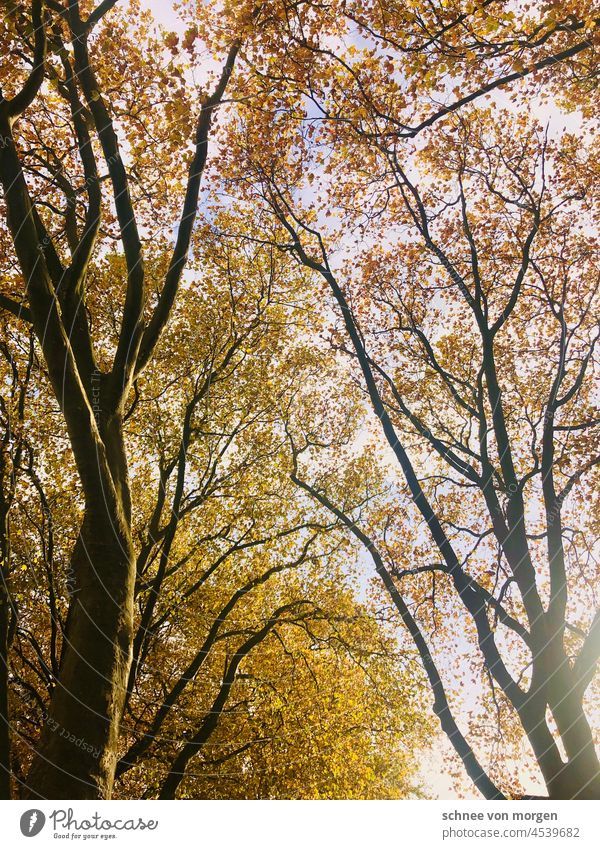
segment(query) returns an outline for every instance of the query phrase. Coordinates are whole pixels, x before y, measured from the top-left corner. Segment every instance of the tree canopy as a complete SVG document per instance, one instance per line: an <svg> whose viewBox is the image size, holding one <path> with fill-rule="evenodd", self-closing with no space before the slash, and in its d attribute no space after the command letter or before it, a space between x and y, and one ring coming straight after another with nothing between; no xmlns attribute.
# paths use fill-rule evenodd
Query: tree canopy
<svg viewBox="0 0 600 849"><path fill-rule="evenodd" d="M0 685L2 793L6 798L398 798L426 793L421 768L430 741L443 753L458 790L493 797L599 798L596 662L600 653L598 594L598 227L596 107L598 21L592 2L351 2L182 3L168 26L156 24L146 2L33 2L8 4L0 28L2 42L0 118L2 379Z"/></svg>

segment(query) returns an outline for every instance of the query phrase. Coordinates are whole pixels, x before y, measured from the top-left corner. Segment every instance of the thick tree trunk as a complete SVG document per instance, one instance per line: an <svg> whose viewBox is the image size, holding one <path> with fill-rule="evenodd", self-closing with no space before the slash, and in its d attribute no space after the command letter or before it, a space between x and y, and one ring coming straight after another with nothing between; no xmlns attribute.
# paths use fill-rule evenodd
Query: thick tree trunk
<svg viewBox="0 0 600 849"><path fill-rule="evenodd" d="M550 706L563 742L568 760L557 777L551 790L551 794L554 798L569 799L600 799L600 763L596 749L592 732L584 711L581 697L574 688L569 687L570 681L565 681L556 698L551 698Z"/></svg>
<svg viewBox="0 0 600 849"><path fill-rule="evenodd" d="M65 635L60 671L38 748L28 776L27 796L56 799L110 797L116 763L118 735L130 664L133 629L134 558L128 528L119 527L117 517L99 516L88 510L71 560L76 586L69 612L67 631Z"/></svg>
<svg viewBox="0 0 600 849"><path fill-rule="evenodd" d="M560 773L551 784L549 790L549 799L561 799L596 800L600 799L600 771L591 764L595 754L588 750L582 752L582 756L566 763Z"/></svg>
<svg viewBox="0 0 600 849"><path fill-rule="evenodd" d="M112 476L119 496L116 506L99 493L93 503L88 503L71 563L74 587L63 643L60 671L40 741L28 776L26 796L56 799L85 798L110 798L116 765L119 730L132 655L135 560L131 537L127 469L119 418L115 417L101 427Z"/></svg>

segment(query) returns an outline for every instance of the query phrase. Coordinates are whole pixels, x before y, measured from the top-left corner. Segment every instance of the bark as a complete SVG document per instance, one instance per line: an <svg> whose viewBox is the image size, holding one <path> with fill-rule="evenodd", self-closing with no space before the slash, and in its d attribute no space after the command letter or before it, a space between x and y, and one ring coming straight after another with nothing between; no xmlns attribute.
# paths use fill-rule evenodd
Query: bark
<svg viewBox="0 0 600 849"><path fill-rule="evenodd" d="M576 686L572 668L563 650L562 644L554 651L558 655L554 660L548 679L548 703L556 722L559 734L564 745L567 760L548 787L553 798L569 799L573 798L586 799L600 799L600 763L595 747L593 734L583 708L583 691ZM555 648L550 643L550 650Z"/></svg>
<svg viewBox="0 0 600 849"><path fill-rule="evenodd" d="M5 109L0 111L0 129L4 140L0 150L0 171L7 208L7 219L27 289L34 328L48 366L49 375L65 419L85 499L84 519L71 564L76 592L71 604L60 675L52 698L43 733L28 776L25 795L46 798L103 798L109 795L114 774L116 737L124 696L131 651L134 571L126 461L117 402L109 397L101 399L105 412L93 412L90 402L92 375L81 375L66 331L46 260L39 244L35 215L13 141L11 123Z"/></svg>
<svg viewBox="0 0 600 849"><path fill-rule="evenodd" d="M76 229L71 234L72 264L65 270L29 194L13 135L13 124L35 98L45 77L46 39L42 0L33 0L32 11L35 39L34 68L20 93L9 101L0 97L0 171L7 211L7 220L26 288L27 308L5 297L0 306L32 323L46 363L52 387L64 416L85 502L84 517L71 562L71 581L75 586L68 613L59 672L43 730L27 780L25 795L42 798L109 798L116 766L116 750L132 655L135 560L131 535L131 505L122 424L123 408L133 379L150 359L171 312L190 246L212 119L225 91L240 45L233 44L213 94L202 104L176 245L157 307L145 328L143 317L146 296L142 252L126 173L109 110L101 97L87 50L87 35L114 2L102 2L86 22L81 21L77 0L67 4L75 55L74 69L65 50L61 55L66 76L64 85L86 179L88 205L85 227L78 243ZM88 103L111 181L127 269L127 284L120 336L111 372L101 375L96 368L90 328L85 313L85 277L99 228L101 203L97 169L88 129L81 119L80 86ZM137 357L143 337L143 353Z"/></svg>
<svg viewBox="0 0 600 849"><path fill-rule="evenodd" d="M102 428L113 478L119 494L116 504L106 503L101 492L87 505L78 540L73 552L71 566L74 587L63 643L60 670L43 731L27 780L26 796L58 799L81 798L110 798L116 766L119 731L132 655L135 560L131 536L127 470L120 421L113 419Z"/></svg>
<svg viewBox="0 0 600 849"><path fill-rule="evenodd" d="M133 592L134 570L130 535L127 528L112 528L109 516L94 516L90 510L85 518L72 560L72 567L77 577L76 594L71 604L60 671L41 738L28 776L25 796L56 799L110 797L116 763L116 748L130 662L133 627Z"/></svg>

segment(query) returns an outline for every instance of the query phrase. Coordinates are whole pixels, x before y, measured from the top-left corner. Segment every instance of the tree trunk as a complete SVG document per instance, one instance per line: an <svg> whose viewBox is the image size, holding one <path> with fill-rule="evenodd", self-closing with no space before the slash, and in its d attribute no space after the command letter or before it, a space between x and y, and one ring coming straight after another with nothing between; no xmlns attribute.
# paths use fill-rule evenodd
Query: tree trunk
<svg viewBox="0 0 600 849"><path fill-rule="evenodd" d="M582 757L566 763L560 773L551 784L549 795L550 799L579 800L600 800L600 771L590 766L590 762L595 754L588 750L582 752Z"/></svg>
<svg viewBox="0 0 600 849"><path fill-rule="evenodd" d="M71 560L71 579L74 586L63 643L60 670L43 731L27 780L26 796L56 799L110 798L116 765L119 730L132 654L135 560L131 536L127 470L120 419L112 417L101 429L113 480L119 496L116 504L99 492L93 502L87 504L81 529Z"/></svg>
<svg viewBox="0 0 600 849"><path fill-rule="evenodd" d="M563 742L568 760L556 780L551 792L554 798L569 799L600 799L600 764L591 729L583 709L582 697L571 684L571 677L569 674L555 697L551 695L550 706Z"/></svg>

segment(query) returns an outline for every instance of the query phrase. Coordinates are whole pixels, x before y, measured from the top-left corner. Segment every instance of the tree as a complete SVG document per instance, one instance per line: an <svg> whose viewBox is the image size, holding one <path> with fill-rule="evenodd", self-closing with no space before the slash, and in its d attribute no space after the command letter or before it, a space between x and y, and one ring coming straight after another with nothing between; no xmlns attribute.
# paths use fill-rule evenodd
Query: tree
<svg viewBox="0 0 600 849"><path fill-rule="evenodd" d="M412 747L424 745L428 726L421 718L419 672L378 613L376 600L359 602L351 585L351 553L334 525L307 512L287 474L287 445L278 410L324 362L302 346L309 281L290 264L274 263L274 249L219 238L220 220L199 226L188 268L190 277L174 306L170 331L158 344L153 367L139 378L123 429L134 462L131 485L136 563L133 656L118 741L115 798L175 797L395 796L418 793ZM76 589L69 554L84 508L73 471L68 436L52 409L52 390L31 340L23 339L18 321L9 317L5 327L12 351L5 361L6 383L12 387L5 412L16 408L5 438L12 474L5 484L10 522L8 654L4 658L10 692L10 737L14 795L21 794L44 719L60 737L68 733L48 715L66 641L69 601ZM111 303L105 297L122 257L107 253L99 263L90 263L88 308L95 328L109 351L118 336ZM72 741L79 751L91 746L85 735Z"/></svg>
<svg viewBox="0 0 600 849"><path fill-rule="evenodd" d="M155 759L146 792L172 795L205 786L185 771L223 729L231 699L246 686L246 667L265 659L264 687L275 641L306 657L306 634L329 640L341 628L327 581L279 588L278 574L331 562L342 582L342 527L367 547L425 666L437 713L473 780L488 797L517 792L503 775L487 774L459 725L424 631L436 622L436 603L472 622L502 734L527 733L551 796L597 795L598 763L583 702L595 661L598 618L587 621L573 576L592 552L563 518L596 469L588 378L594 366L593 285L574 272L572 253L592 267L593 239L577 216L595 213L583 174L593 172L590 156L571 169L575 143L566 134L559 144L517 118L513 135L494 136L489 115L467 110L489 95L512 98L514 110L539 95L592 115L597 19L589 0L516 5L495 0L392 4L340 2L186 4L181 34L157 30L139 3L36 0L10 6L2 24L4 89L0 101L0 177L3 186L2 307L10 340L1 364L7 376L2 464L3 584L0 649L9 686L29 705L12 752L16 776L31 797L109 797L117 767L124 786L140 788L137 764ZM417 509L402 523L382 495L364 492L352 442L356 411L351 377L335 404L328 393L339 354L346 356L404 476ZM335 498L335 474L317 488L303 460L335 444L338 466L350 469ZM324 352L322 284L331 291L343 322L333 331L334 359ZM524 348L526 325L545 358L529 373L507 341L513 333ZM357 623L344 637L343 676L351 676L353 641L382 635ZM210 669L217 683L191 711L190 696L199 667ZM224 133L209 180L200 191L217 110ZM376 758L361 724L352 737L370 765ZM222 621L247 607L243 629L222 632ZM30 547L36 552L44 584L29 584ZM528 446L515 422L522 407L532 435ZM164 728L186 737L175 746L158 739ZM530 511L542 507L547 521L532 532ZM309 334L309 346L280 329L291 325ZM333 656L309 664L317 682ZM341 587L336 601L345 618L351 598ZM8 769L10 737L3 734L0 753ZM499 584L483 577L493 555ZM569 760L563 766L553 735L561 737ZM550 246L558 232L565 245L557 259ZM296 406L301 402L314 427L299 422ZM423 563L407 564L407 539ZM335 792L358 792L351 786L347 773ZM386 689L397 668L391 646ZM430 595L430 622L418 619ZM256 755L256 746L220 758ZM411 578L415 592L405 600L402 588ZM203 335L188 335L193 320Z"/></svg>
<svg viewBox="0 0 600 849"><path fill-rule="evenodd" d="M96 760L47 727L27 779L32 796L110 796L115 766L119 723L125 697L132 652L135 558L131 532L132 510L122 423L133 382L150 360L171 311L184 268L195 217L211 122L225 90L240 43L234 42L212 94L201 96L185 190L172 254L153 302L149 293L139 222L131 186L137 167L147 178L148 152L134 148L125 154L115 128L115 115L123 105L110 106L111 75L142 56L130 40L117 48L116 66L99 69L98 56L115 33L108 28L97 38L93 30L114 3L103 3L83 17L78 2L44 4L34 0L29 16L16 7L3 24L7 48L24 63L9 75L0 108L1 135L0 166L7 220L21 277L25 282L27 303L5 296L3 306L34 325L55 395L64 416L85 500L85 510L71 561L76 587L70 608L64 654L48 717L78 739L84 734L92 748L102 752ZM87 274L92 256L100 249L102 211L111 202L107 225L116 227L126 263L120 281L124 292L117 345L104 369L99 367L97 345L86 308ZM43 116L29 134L24 119L37 97L42 99L37 112ZM153 90L147 76L131 84L148 98ZM49 141L45 134L56 126L60 129Z"/></svg>
<svg viewBox="0 0 600 849"><path fill-rule="evenodd" d="M512 110L467 108L480 96L529 74L490 78L495 60L474 73L474 90L431 112L431 99L442 77L466 76L471 49L462 41L442 60L442 37L432 40L427 71L405 24L413 12L368 9L356 24L367 45L347 46L348 26L341 22L333 49L319 26L319 10L309 8L279 28L289 54L279 53L275 68L258 62L253 70L256 98L240 108L241 123L230 131L236 154L226 174L242 199L281 225L276 244L327 285L340 317L330 336L333 346L348 356L401 475L398 500L383 523L370 529L356 519L343 489L330 494L332 471L311 481L312 464L293 471L294 480L339 519L366 546L425 663L443 727L477 787L490 798L520 794L519 786L498 768L491 777L456 726L414 612L428 602L433 627L442 611L474 637L473 660L489 681L489 700L509 741L524 733L551 798L599 798L600 770L585 693L592 682L598 657L598 612L590 614L597 577L589 504L598 460L597 419L593 411L593 377L597 337L596 197L593 190L594 150L567 133L553 137L531 121L520 105L531 91L522 86L512 97ZM597 28L582 6L559 21L551 11L539 24L489 3L468 19L475 51L490 51L501 63L518 61L503 35L517 27L532 75L552 67L547 87L583 105L588 81L582 64L575 69L564 49L550 55L550 41ZM318 447L332 444L331 433L300 435L290 432L295 459L318 456ZM592 40L583 39L575 51L584 64L591 58ZM412 60L414 77L402 77Z"/></svg>

